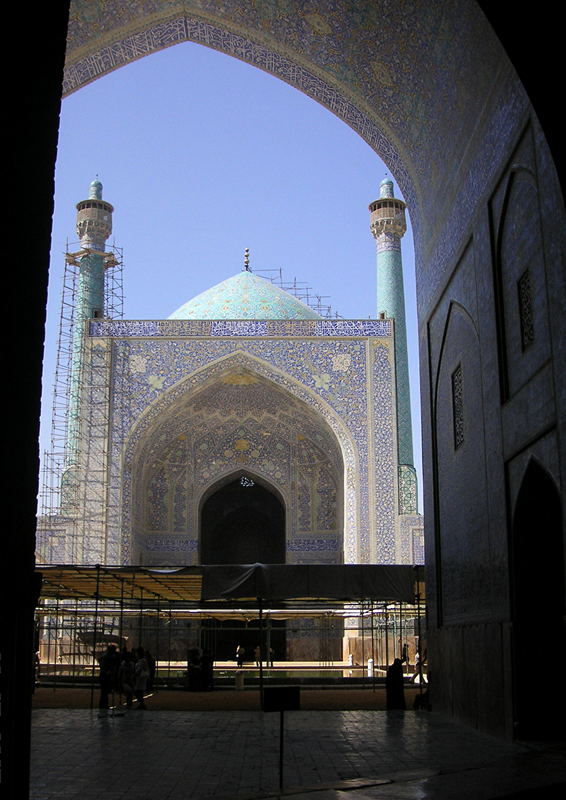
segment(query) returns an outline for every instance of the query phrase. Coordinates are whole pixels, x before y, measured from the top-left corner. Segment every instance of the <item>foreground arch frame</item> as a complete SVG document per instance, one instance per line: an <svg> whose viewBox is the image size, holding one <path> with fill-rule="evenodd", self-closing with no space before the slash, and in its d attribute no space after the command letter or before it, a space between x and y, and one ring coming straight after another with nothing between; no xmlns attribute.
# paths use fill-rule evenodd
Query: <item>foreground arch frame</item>
<svg viewBox="0 0 566 800"><path fill-rule="evenodd" d="M509 700L509 568L507 550L511 511L525 460L534 454L552 475L565 475L565 425L563 355L565 336L564 240L566 223L559 179L545 137L557 143L553 158L561 170L562 132L556 124L557 104L548 84L561 67L560 26L548 25L548 16L536 15L501 26L535 101L537 113L477 3L448 2L399 4L377 20L369 16L363 37L356 34L356 24L341 26L365 55L357 71L347 59L347 47L333 47L345 81L356 95L357 77L376 72L384 78L374 91L359 90L367 108L381 108L382 95L390 91L399 121L399 137L404 123L410 140L405 150L417 149L421 157L410 160L427 192L428 207L409 205L416 227L417 267L423 396L425 499L428 551L429 616L432 636L429 654L435 663L436 707L501 736L514 733ZM31 634L38 587L34 571L34 552L41 369L59 106L62 88L68 4L59 3L37 11L36 24L30 26L26 9L14 10L25 33L28 69L41 77L14 92L12 120L21 173L11 198L15 217L12 242L28 242L28 263L35 265L33 282L27 270L10 270L14 297L26 297L27 327L22 329L20 304L8 305L14 316L11 329L20 331L9 374L17 375L25 362L29 380L10 384L18 424L8 425L12 511L9 529L20 532L2 540L7 562L22 568L12 599L22 611L6 620L5 643L11 658L3 660L6 679L14 689L4 702L6 784L19 797L27 793L30 716ZM498 587L488 615L477 618L477 624L456 620L444 629L438 606L442 572L451 566L436 555L435 540L441 527L451 522L438 516L437 452L431 433L430 388L435 382L438 331L445 328L446 300L465 301L479 321L482 370L486 371L484 440L491 443L485 462L490 476L487 499L491 553L483 556L483 588ZM495 269L490 224L497 207L498 186L509 179L524 132L529 134L529 159L534 166L544 246L543 286L549 301L551 354L537 378L527 374L521 395L502 405L499 381L500 355L495 335L500 315L492 290ZM124 17L102 16L99 4L72 3L67 62L97 51L101 35L112 35ZM322 64L329 49L314 33L304 44ZM29 186L35 186L34 236L29 238L29 219L20 212L29 200ZM488 16L506 24L507 8L484 2ZM389 88L392 62L404 69L397 93ZM425 62L416 62L414 42L419 35L426 44ZM545 59L532 59L532 41L546 41ZM237 4L232 4L224 25L237 29ZM472 526L459 533L463 547L475 540ZM471 624L471 652L464 652L461 638ZM318 9L333 25L334 9L321 2ZM494 654L503 667L499 675L490 670ZM537 400L528 415L524 391ZM345 2L338 10L344 17L351 8ZM395 47L400 38L406 39L408 49ZM557 489L565 502L563 478ZM455 475L451 491L457 492L459 479ZM89 8L90 18L75 16ZM506 698L500 705L492 703L494 697ZM459 681L466 665L466 685ZM413 13L412 25L402 16ZM146 9L157 13L156 2ZM257 36L266 35L256 24Z"/></svg>
<svg viewBox="0 0 566 800"><path fill-rule="evenodd" d="M81 46L83 40L84 6L75 2L72 6L68 54L63 87L64 96L124 65L168 47L185 42L198 43L242 60L283 80L323 105L342 119L357 132L389 163L396 166L395 173L407 197L411 195L412 180L406 172L404 155L398 152L391 130L387 133L385 121L379 122L364 108L357 106L347 88L316 67L311 59L294 46L285 46L281 40L269 34L265 28L263 34L258 35L258 19L236 25L231 12L238 16L245 10L245 4L234 3L226 5L223 12L204 13L197 3L186 3L179 7L157 2L158 9L148 13L131 15L114 4L107 11L110 29L101 38L96 37ZM297 5L297 19L303 17L306 26L315 32L323 19L318 12L304 17ZM278 10L258 7L260 17L268 11L263 24ZM111 21L116 15L123 18L115 28Z"/></svg>
<svg viewBox="0 0 566 800"><path fill-rule="evenodd" d="M283 15L276 4L252 4L235 0L217 5L191 1L174 7L150 2L135 16L112 1L97 9L99 28L92 29L92 4L76 2L71 7L65 91L72 91L114 68L180 41L198 41L271 72L330 108L376 149L397 179L411 213L415 237L421 361L430 652L435 664L437 706L488 731L509 737L515 734L511 697L509 541L516 484L524 460L534 454L551 474L566 475L566 385L561 362L566 338L565 217L559 182L541 126L513 67L477 3L469 1L400 4L319 2L313 7L290 0ZM489 683L483 680L494 658L505 666ZM470 325L447 324L456 305ZM513 190L529 174L528 191ZM528 325L529 338L520 338Z"/></svg>

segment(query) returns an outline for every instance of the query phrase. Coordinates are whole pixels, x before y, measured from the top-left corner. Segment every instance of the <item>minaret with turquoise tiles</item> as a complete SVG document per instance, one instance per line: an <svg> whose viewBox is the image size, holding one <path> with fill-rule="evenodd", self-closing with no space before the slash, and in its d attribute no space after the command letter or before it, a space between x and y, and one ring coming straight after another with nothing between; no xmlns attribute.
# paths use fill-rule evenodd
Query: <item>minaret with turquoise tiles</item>
<svg viewBox="0 0 566 800"><path fill-rule="evenodd" d="M377 312L395 320L395 353L399 482L399 514L413 514L417 512L417 486L413 455L409 378L401 240L406 230L405 203L394 197L393 182L387 178L381 181L379 198L370 204L370 229L376 241L377 251Z"/></svg>
<svg viewBox="0 0 566 800"><path fill-rule="evenodd" d="M68 261L78 267L77 288L74 307L74 319L71 350L70 383L67 429L67 441L65 462L67 467L75 466L78 461L78 445L80 438L81 393L84 365L84 339L86 322L90 319L104 316L105 270L108 265L108 255L105 251L106 242L112 231L112 220L113 206L102 199L102 184L97 179L90 184L88 199L78 202L76 228L80 241L80 250L67 256Z"/></svg>

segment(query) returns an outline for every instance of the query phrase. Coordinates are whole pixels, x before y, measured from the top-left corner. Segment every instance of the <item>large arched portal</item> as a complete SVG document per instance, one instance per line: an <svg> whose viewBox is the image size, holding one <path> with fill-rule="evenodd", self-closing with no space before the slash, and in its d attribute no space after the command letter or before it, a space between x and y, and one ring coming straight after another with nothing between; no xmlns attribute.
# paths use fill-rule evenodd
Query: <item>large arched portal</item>
<svg viewBox="0 0 566 800"><path fill-rule="evenodd" d="M141 422L129 460L131 468L124 477L123 532L134 562L154 565L210 563L342 563L344 559L344 529L355 518L350 511L347 520L344 494L346 483L343 450L327 421L313 408L252 366L253 362L237 354L227 362L218 363L198 375L198 389L182 383L173 398L166 398L152 410L152 419ZM262 532L266 527L274 531L270 545ZM239 482L244 475L254 483L244 488Z"/></svg>
<svg viewBox="0 0 566 800"><path fill-rule="evenodd" d="M247 472L214 488L203 503L200 515L200 562L207 564L285 563L285 510L282 502L273 491L252 478Z"/></svg>

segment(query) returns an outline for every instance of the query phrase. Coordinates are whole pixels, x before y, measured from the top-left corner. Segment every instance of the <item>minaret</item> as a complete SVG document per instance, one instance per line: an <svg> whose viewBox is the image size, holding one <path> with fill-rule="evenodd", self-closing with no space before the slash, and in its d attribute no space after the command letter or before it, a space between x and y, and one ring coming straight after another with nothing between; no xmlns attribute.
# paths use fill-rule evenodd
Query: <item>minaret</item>
<svg viewBox="0 0 566 800"><path fill-rule="evenodd" d="M104 276L106 267L114 264L111 254L105 252L106 242L112 231L112 218L113 206L102 199L102 184L97 179L90 184L88 199L82 201L77 204L77 215L76 230L80 240L80 251L67 255L67 262L78 267L77 289L74 308L74 319L72 341L66 456L65 461L67 467L76 466L78 457L79 427L82 373L83 369L83 349L86 321L92 318L104 316Z"/></svg>
<svg viewBox="0 0 566 800"><path fill-rule="evenodd" d="M76 228L83 254L79 254L80 264L79 284L76 309L81 319L85 320L90 318L104 316L104 275L106 255L105 250L106 242L112 231L112 220L113 206L102 199L102 184L96 179L90 185L88 199L77 203L77 219Z"/></svg>
<svg viewBox="0 0 566 800"><path fill-rule="evenodd" d="M412 430L404 292L401 247L401 239L406 231L405 203L394 197L392 180L386 178L380 183L380 197L370 204L370 229L376 241L377 251L377 312L395 320L395 352L399 481L399 512L407 514L417 513L416 474L413 459Z"/></svg>

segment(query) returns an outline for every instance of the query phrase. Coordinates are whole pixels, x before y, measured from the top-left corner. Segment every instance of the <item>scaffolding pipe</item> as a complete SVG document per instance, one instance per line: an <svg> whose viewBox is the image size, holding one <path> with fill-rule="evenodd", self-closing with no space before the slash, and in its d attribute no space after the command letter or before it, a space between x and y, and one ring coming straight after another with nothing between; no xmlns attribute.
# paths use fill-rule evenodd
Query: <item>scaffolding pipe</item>
<svg viewBox="0 0 566 800"><path fill-rule="evenodd" d="M363 686L365 690L366 684L366 652L365 647L364 624L364 601L362 600L360 604L360 618L362 629L362 674Z"/></svg>
<svg viewBox="0 0 566 800"><path fill-rule="evenodd" d="M157 626L156 633L156 645L155 662L155 666L153 680L153 690L156 691L157 681L157 675L159 666L160 648L160 599L158 595L157 602L157 618L156 622Z"/></svg>
<svg viewBox="0 0 566 800"><path fill-rule="evenodd" d="M73 668L72 673L74 679L76 676L76 664L77 646L76 633L78 614L78 599L75 599L75 611L74 626L72 642L73 652L72 664Z"/></svg>
<svg viewBox="0 0 566 800"><path fill-rule="evenodd" d="M260 707L263 708L264 695L263 674L263 648L264 644L263 629L263 619L262 598L257 597L259 617L258 619L259 623L259 677L260 699Z"/></svg>
<svg viewBox="0 0 566 800"><path fill-rule="evenodd" d="M385 606L385 666L384 664L386 670L389 665L389 617L387 603Z"/></svg>
<svg viewBox="0 0 566 800"><path fill-rule="evenodd" d="M402 606L400 601L399 604L399 608L398 623L399 627L398 634L398 657L403 658L403 629L402 610ZM402 668L404 672L404 667L402 667Z"/></svg>
<svg viewBox="0 0 566 800"><path fill-rule="evenodd" d="M271 631L272 622L270 617L267 622L266 643L266 660L267 658L266 664L269 669L272 665Z"/></svg>
<svg viewBox="0 0 566 800"><path fill-rule="evenodd" d="M123 648L124 638L123 633L124 603L124 579L120 577L120 602L119 629L119 649L120 655L119 664L121 665L123 657L123 653L124 647ZM122 702L122 681L120 677L118 688L120 705Z"/></svg>
<svg viewBox="0 0 566 800"><path fill-rule="evenodd" d="M416 596L417 604L417 636L419 657L417 667L418 667L419 693L422 697L423 691L423 664L424 656L421 645L421 625L420 602L420 587L417 581L417 592Z"/></svg>
<svg viewBox="0 0 566 800"><path fill-rule="evenodd" d="M171 653L172 631L172 621L171 608L169 605L168 616L169 621L168 625L169 629L168 634L168 666L167 673L168 681L170 680L171 672Z"/></svg>
<svg viewBox="0 0 566 800"><path fill-rule="evenodd" d="M93 642L92 661L91 682L90 707L92 710L94 706L94 684L95 680L96 658L97 636L98 614L100 580L100 564L96 564L96 579L95 602L95 611L93 631Z"/></svg>
<svg viewBox="0 0 566 800"><path fill-rule="evenodd" d="M123 631L124 609L124 579L120 576L120 606L119 629L120 649L122 649L122 644L124 640Z"/></svg>
<svg viewBox="0 0 566 800"><path fill-rule="evenodd" d="M59 619L60 607L59 603L60 599L58 595L56 606L55 626L54 667L55 674L57 677L58 670L57 668L60 661L60 654L59 631Z"/></svg>
<svg viewBox="0 0 566 800"><path fill-rule="evenodd" d="M59 594L55 599L55 624L53 625L49 622L49 633L47 651L47 664L53 664L53 671L55 675L55 688L57 688L57 632L59 624ZM51 643L53 640L53 657L51 654Z"/></svg>
<svg viewBox="0 0 566 800"><path fill-rule="evenodd" d="M375 650L374 627L374 608L373 599L370 602L370 610L371 644L372 660L373 664L372 675L372 691L375 692L375 679L376 667Z"/></svg>
<svg viewBox="0 0 566 800"><path fill-rule="evenodd" d="M140 587L140 594L139 615L138 638L138 647L142 647L143 635L143 587Z"/></svg>

